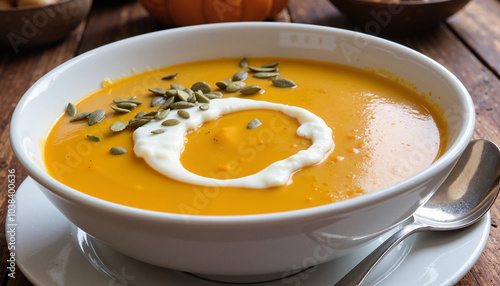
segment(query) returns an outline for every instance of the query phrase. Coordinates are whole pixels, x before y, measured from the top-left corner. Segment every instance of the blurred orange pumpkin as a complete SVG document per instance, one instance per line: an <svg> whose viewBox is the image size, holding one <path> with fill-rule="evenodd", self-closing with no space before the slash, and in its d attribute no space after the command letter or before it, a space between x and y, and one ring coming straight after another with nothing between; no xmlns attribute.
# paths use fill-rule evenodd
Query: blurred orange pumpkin
<svg viewBox="0 0 500 286"><path fill-rule="evenodd" d="M247 21L261 21L275 16L285 8L288 4L289 0L139 0L141 3L151 15L155 19L163 24L170 26L183 26L209 23L224 22Z"/></svg>

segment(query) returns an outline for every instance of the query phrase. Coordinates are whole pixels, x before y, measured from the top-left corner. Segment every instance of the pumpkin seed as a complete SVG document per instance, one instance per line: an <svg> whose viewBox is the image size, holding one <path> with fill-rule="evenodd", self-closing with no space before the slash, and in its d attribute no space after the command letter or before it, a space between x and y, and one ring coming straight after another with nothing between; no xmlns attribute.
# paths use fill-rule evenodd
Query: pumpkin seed
<svg viewBox="0 0 500 286"><path fill-rule="evenodd" d="M177 92L177 90L175 89L170 89L166 92L165 96L168 98L176 96Z"/></svg>
<svg viewBox="0 0 500 286"><path fill-rule="evenodd" d="M70 102L71 103L68 103L66 110L67 114L72 117L76 115L77 114L77 110L74 104Z"/></svg>
<svg viewBox="0 0 500 286"><path fill-rule="evenodd" d="M248 72L244 71L239 71L233 75L232 81L244 81L248 76Z"/></svg>
<svg viewBox="0 0 500 286"><path fill-rule="evenodd" d="M166 91L165 89L161 88L149 88L148 90L154 94L157 95L165 95Z"/></svg>
<svg viewBox="0 0 500 286"><path fill-rule="evenodd" d="M216 82L216 86L220 88L221 89L225 90L229 84L230 83L232 82L232 78L228 78L228 79L221 81Z"/></svg>
<svg viewBox="0 0 500 286"><path fill-rule="evenodd" d="M136 100L124 100L126 101L121 101L116 104L120 104L125 103L130 103L138 105L142 104L142 101Z"/></svg>
<svg viewBox="0 0 500 286"><path fill-rule="evenodd" d="M166 130L164 129L157 129L150 132L153 134L160 134L166 132Z"/></svg>
<svg viewBox="0 0 500 286"><path fill-rule="evenodd" d="M115 146L110 149L110 153L113 155L122 155L127 153L127 150L122 147L119 146Z"/></svg>
<svg viewBox="0 0 500 286"><path fill-rule="evenodd" d="M170 80L175 78L178 74L178 72L172 74L170 74L161 78L163 80Z"/></svg>
<svg viewBox="0 0 500 286"><path fill-rule="evenodd" d="M210 105L208 104L203 104L199 106L199 109L203 111L205 111L209 109Z"/></svg>
<svg viewBox="0 0 500 286"><path fill-rule="evenodd" d="M182 101L186 102L189 99L190 95L184 91L182 90L177 90L177 98Z"/></svg>
<svg viewBox="0 0 500 286"><path fill-rule="evenodd" d="M117 103L116 106L120 108L127 109L132 109L138 106L137 105L137 104L130 102L119 102L121 103Z"/></svg>
<svg viewBox="0 0 500 286"><path fill-rule="evenodd" d="M135 96L131 96L133 97L123 98L118 98L113 100L114 103L125 102L133 100L137 97Z"/></svg>
<svg viewBox="0 0 500 286"><path fill-rule="evenodd" d="M191 88L193 91L197 91L200 90L204 93L208 93L211 92L211 86L207 83L203 81L199 81L195 83L194 83Z"/></svg>
<svg viewBox="0 0 500 286"><path fill-rule="evenodd" d="M272 81L273 85L280 88L284 88L295 87L296 85L293 81L283 78L279 78L277 79L273 79Z"/></svg>
<svg viewBox="0 0 500 286"><path fill-rule="evenodd" d="M252 85L245 87L239 91L245 95L252 95L258 93L262 90L262 87L261 87L257 85Z"/></svg>
<svg viewBox="0 0 500 286"><path fill-rule="evenodd" d="M253 77L258 78L268 78L277 77L281 74L280 73L274 72L258 72L254 74L253 73Z"/></svg>
<svg viewBox="0 0 500 286"><path fill-rule="evenodd" d="M87 138L92 141L96 142L100 142L103 140L99 137L94 135L87 135Z"/></svg>
<svg viewBox="0 0 500 286"><path fill-rule="evenodd" d="M148 113L146 111L142 111L138 113L137 113L134 118L140 118L146 114Z"/></svg>
<svg viewBox="0 0 500 286"><path fill-rule="evenodd" d="M277 62L273 62L265 64L260 67L264 68L276 68L279 64L280 63L278 60Z"/></svg>
<svg viewBox="0 0 500 286"><path fill-rule="evenodd" d="M190 113L184 110L178 110L177 112L178 116L184 119L189 119L190 117Z"/></svg>
<svg viewBox="0 0 500 286"><path fill-rule="evenodd" d="M195 105L196 104L184 101L173 102L170 106L169 105L170 109L184 109L194 107Z"/></svg>
<svg viewBox="0 0 500 286"><path fill-rule="evenodd" d="M156 118L158 120L162 120L166 118L170 112L170 109L166 109L162 111L161 111Z"/></svg>
<svg viewBox="0 0 500 286"><path fill-rule="evenodd" d="M74 122L82 120L88 117L92 113L88 112L84 112L79 114L78 114L74 116L74 117L69 120L69 122Z"/></svg>
<svg viewBox="0 0 500 286"><path fill-rule="evenodd" d="M124 130L127 126L127 124L121 121L116 121L118 122L114 122L110 127L110 131L115 132L119 132Z"/></svg>
<svg viewBox="0 0 500 286"><path fill-rule="evenodd" d="M191 103L195 103L196 101L196 97L194 93L190 95L187 101ZM201 92L200 90L199 92Z"/></svg>
<svg viewBox="0 0 500 286"><path fill-rule="evenodd" d="M252 120L248 123L247 128L248 129L253 129L260 126L262 124L259 119L256 118Z"/></svg>
<svg viewBox="0 0 500 286"><path fill-rule="evenodd" d="M128 113L131 111L128 109L122 108L115 106L110 106L111 108L112 109L117 112L124 113Z"/></svg>
<svg viewBox="0 0 500 286"><path fill-rule="evenodd" d="M105 110L99 109L100 110L96 110L89 114L88 125L91 126L100 122L105 118Z"/></svg>
<svg viewBox="0 0 500 286"><path fill-rule="evenodd" d="M130 120L129 121L127 127L136 128L140 127L150 122L151 121L150 119L138 118L139 119L134 118Z"/></svg>
<svg viewBox="0 0 500 286"><path fill-rule="evenodd" d="M180 124L180 121L177 119L170 119L163 121L161 125L164 126L172 126Z"/></svg>
<svg viewBox="0 0 500 286"><path fill-rule="evenodd" d="M248 66L248 69L253 72L274 72L278 69L274 67L267 67L269 68L261 67L256 67Z"/></svg>
<svg viewBox="0 0 500 286"><path fill-rule="evenodd" d="M175 100L175 97L171 97L167 99L166 100L159 108L160 109L164 110L168 108Z"/></svg>
<svg viewBox="0 0 500 286"><path fill-rule="evenodd" d="M216 92L207 93L203 95L209 99L213 99L222 98L223 96L224 95L220 92L218 91L214 91Z"/></svg>
<svg viewBox="0 0 500 286"><path fill-rule="evenodd" d="M201 91L196 91L194 94L196 98L196 100L200 103L208 103L210 102L209 98L204 95Z"/></svg>
<svg viewBox="0 0 500 286"><path fill-rule="evenodd" d="M163 96L158 95L154 97L151 102L150 106L152 107L157 106L163 104L166 100L167 99Z"/></svg>
<svg viewBox="0 0 500 286"><path fill-rule="evenodd" d="M227 86L226 91L232 93L232 92L236 92L240 90L245 86L245 82L241 81L233 81Z"/></svg>
<svg viewBox="0 0 500 286"><path fill-rule="evenodd" d="M184 89L184 85L183 87L182 85L173 83L174 84L170 84L171 89L179 90L183 90Z"/></svg>
<svg viewBox="0 0 500 286"><path fill-rule="evenodd" d="M152 117L155 118L159 113L159 111L152 111L150 112L149 112L143 115L142 118L148 117Z"/></svg>
<svg viewBox="0 0 500 286"><path fill-rule="evenodd" d="M242 68L244 68L248 67L248 61L246 57L245 57L239 62L239 66Z"/></svg>

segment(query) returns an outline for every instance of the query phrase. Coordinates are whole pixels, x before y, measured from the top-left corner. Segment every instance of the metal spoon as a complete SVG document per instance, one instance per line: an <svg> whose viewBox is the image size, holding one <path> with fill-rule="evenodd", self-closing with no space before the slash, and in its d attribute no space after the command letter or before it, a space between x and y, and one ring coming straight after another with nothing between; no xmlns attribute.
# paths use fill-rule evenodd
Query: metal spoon
<svg viewBox="0 0 500 286"><path fill-rule="evenodd" d="M486 140L477 140L470 143L448 177L431 198L413 214L413 222L405 226L385 241L338 282L334 286L344 286L361 285L367 276L389 251L407 237L413 233L430 230L441 231L458 229L466 227L478 221L492 206L499 192L500 182L500 149L493 143Z"/></svg>

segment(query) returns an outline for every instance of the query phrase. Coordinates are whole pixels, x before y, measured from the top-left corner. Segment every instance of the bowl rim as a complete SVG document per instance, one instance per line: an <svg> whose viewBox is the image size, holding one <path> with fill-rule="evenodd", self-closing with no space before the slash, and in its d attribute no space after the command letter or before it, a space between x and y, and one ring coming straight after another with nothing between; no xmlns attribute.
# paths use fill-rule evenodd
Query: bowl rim
<svg viewBox="0 0 500 286"><path fill-rule="evenodd" d="M458 159L469 142L473 134L475 122L475 114L474 105L468 91L458 78L443 66L427 56L400 44L378 37L353 31L317 25L294 23L258 22L241 22L237 23L225 23L207 24L176 28L148 33L121 40L93 49L71 59L48 72L27 90L18 103L12 116L10 127L10 141L14 153L29 175L39 184L43 186L59 197L89 208L107 213L135 219L146 219L150 221L167 222L174 224L185 225L188 220L189 225L212 226L238 225L242 226L250 224L294 221L320 217L326 218L333 215L345 213L386 199L431 178L435 174L443 170ZM57 71L66 69L73 64L97 53L106 52L135 41L142 42L150 37L157 37L165 34L181 32L194 32L201 33L207 30L238 29L248 29L251 28L295 29L331 33L341 36L358 37L364 37L380 45L397 49L420 59L445 76L463 94L462 98L467 109L463 115L465 124L463 128L458 132L457 138L444 154L431 165L420 172L398 183L362 196L339 202L302 209L271 213L243 215L196 215L171 213L141 209L108 201L91 196L65 185L53 178L37 166L22 149L21 142L22 135L19 127L20 115L32 92L38 84L46 80Z"/></svg>

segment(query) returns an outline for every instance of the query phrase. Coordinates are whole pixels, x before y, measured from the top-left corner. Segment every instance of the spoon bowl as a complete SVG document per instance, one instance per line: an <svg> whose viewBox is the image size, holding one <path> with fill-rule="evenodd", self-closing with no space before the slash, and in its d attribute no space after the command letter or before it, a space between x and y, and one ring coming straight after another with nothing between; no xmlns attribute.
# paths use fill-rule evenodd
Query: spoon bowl
<svg viewBox="0 0 500 286"><path fill-rule="evenodd" d="M500 187L500 150L492 141L482 140L477 140L469 143L463 154L458 161L451 173L430 199L413 214L413 221L394 234L383 243L339 281L335 286L348 286L361 285L367 276L391 249L411 234L428 230L443 231L463 228L475 223L485 215L494 203L498 195Z"/></svg>

